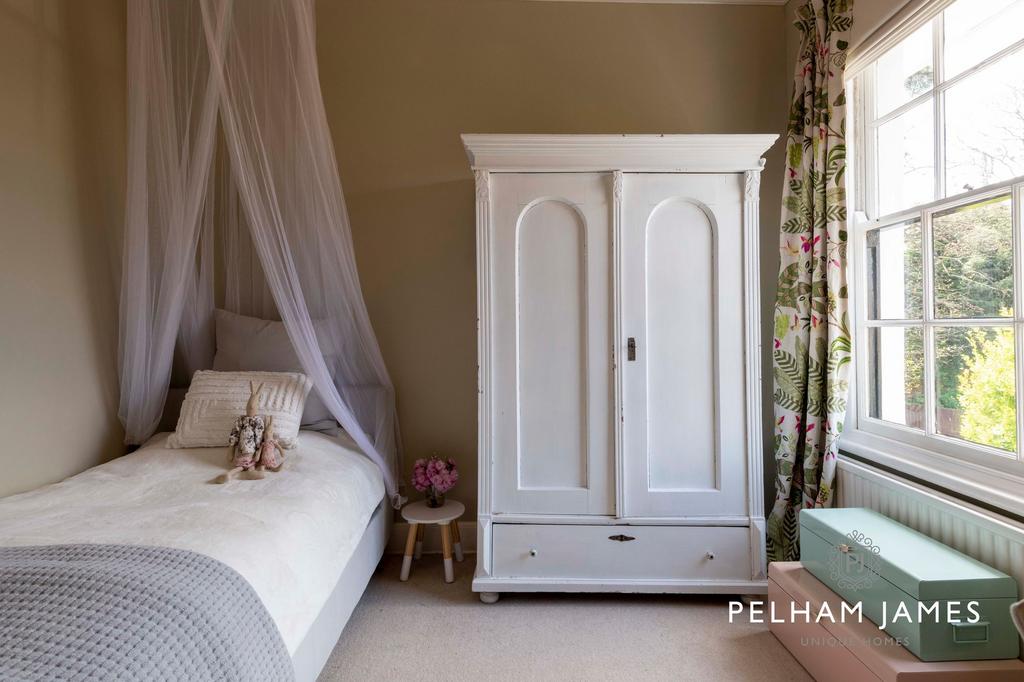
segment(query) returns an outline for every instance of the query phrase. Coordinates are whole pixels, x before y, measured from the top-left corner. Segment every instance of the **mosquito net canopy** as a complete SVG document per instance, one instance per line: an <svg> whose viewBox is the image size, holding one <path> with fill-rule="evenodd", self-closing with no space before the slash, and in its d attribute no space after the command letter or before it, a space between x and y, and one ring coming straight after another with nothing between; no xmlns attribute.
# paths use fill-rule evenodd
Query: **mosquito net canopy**
<svg viewBox="0 0 1024 682"><path fill-rule="evenodd" d="M190 371L213 365L213 318L215 299L234 313L280 318L302 366L328 410L365 453L380 466L391 498L397 500L398 442L394 392L364 305L353 250L350 227L318 81L313 0L128 0L128 181L120 313L120 414L129 444L140 444L155 432L163 414L175 353Z"/></svg>

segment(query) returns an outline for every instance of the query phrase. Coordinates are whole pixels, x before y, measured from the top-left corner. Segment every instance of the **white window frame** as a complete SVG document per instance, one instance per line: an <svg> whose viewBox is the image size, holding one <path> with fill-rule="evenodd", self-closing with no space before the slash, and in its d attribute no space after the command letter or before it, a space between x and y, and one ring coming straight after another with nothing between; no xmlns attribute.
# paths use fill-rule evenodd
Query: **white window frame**
<svg viewBox="0 0 1024 682"><path fill-rule="evenodd" d="M878 41L873 49L863 50L859 62L847 71L848 125L852 138L847 176L849 241L851 330L854 336L854 356L850 373L850 393L846 426L839 446L843 451L1019 515L1024 515L1024 247L1024 176L945 198L944 117L944 92L997 60L1024 48L1024 39L998 52L946 82L942 82L943 45L942 12L953 0L939 0ZM856 389L868 386L867 340L871 328L908 327L907 320L868 320L866 296L866 239L868 231L919 219L922 233L923 317L909 326L923 330L925 375L925 431L869 416L869 391ZM1013 453L938 434L935 427L934 330L936 326L1013 327L1015 333L1017 405L1017 453ZM938 320L934 318L932 278L931 221L934 213L1005 194L1012 195L1014 248L1014 308L1012 318ZM877 126L928 100L933 99L934 132L935 196L944 198L886 216L866 215L877 206L876 178L864 168L873 167ZM935 86L866 126L865 112L874 110L871 78L856 80L880 55L928 22L933 26L933 66ZM857 188L864 188L863 196L857 197Z"/></svg>

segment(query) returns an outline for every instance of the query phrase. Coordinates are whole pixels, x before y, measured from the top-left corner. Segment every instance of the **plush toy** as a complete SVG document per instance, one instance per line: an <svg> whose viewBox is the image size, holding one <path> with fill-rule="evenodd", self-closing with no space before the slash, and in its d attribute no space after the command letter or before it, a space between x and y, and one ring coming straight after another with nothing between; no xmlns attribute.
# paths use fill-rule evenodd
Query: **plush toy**
<svg viewBox="0 0 1024 682"><path fill-rule="evenodd" d="M257 414L259 406L259 397L263 384L257 385L250 381L251 394L246 407L246 414L237 418L233 426L227 442L231 448L230 456L233 468L228 472L214 479L214 483L225 483L240 472L252 473L247 478L262 478L262 473L254 471L263 442L267 419Z"/></svg>
<svg viewBox="0 0 1024 682"><path fill-rule="evenodd" d="M265 430L262 443L258 457L257 471L269 470L275 472L279 471L283 465L284 461L284 453L282 447L275 437L273 430L273 424L272 417L267 417Z"/></svg>

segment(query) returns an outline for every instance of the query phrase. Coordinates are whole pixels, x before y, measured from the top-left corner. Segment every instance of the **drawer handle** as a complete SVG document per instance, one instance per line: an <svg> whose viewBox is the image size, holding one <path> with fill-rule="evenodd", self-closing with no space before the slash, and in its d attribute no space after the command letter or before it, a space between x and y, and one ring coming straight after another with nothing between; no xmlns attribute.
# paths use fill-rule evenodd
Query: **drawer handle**
<svg viewBox="0 0 1024 682"><path fill-rule="evenodd" d="M990 634L989 629L989 622L985 621L981 621L976 623L951 622L953 630L953 641L957 644L972 644L985 643L989 641Z"/></svg>
<svg viewBox="0 0 1024 682"><path fill-rule="evenodd" d="M636 539L635 537L621 534L609 536L609 540L620 542L625 542L632 541Z"/></svg>
<svg viewBox="0 0 1024 682"><path fill-rule="evenodd" d="M530 557L535 557L539 554L538 553L537 549L533 548L531 548L528 553Z"/></svg>

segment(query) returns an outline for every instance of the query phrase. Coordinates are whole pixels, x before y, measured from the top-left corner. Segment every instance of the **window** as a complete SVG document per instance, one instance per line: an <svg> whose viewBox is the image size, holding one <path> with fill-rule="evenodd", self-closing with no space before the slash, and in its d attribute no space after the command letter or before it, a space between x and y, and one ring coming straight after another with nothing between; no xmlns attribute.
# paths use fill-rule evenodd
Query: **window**
<svg viewBox="0 0 1024 682"><path fill-rule="evenodd" d="M1024 379L1024 193L1024 0L960 0L948 3L924 24L905 31L872 61L849 71L853 121L852 188L853 309L857 338L852 414L851 452L870 435L908 446L931 467L947 461L1024 476Z"/></svg>

